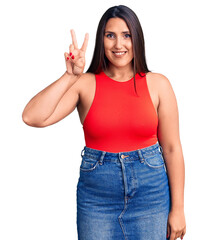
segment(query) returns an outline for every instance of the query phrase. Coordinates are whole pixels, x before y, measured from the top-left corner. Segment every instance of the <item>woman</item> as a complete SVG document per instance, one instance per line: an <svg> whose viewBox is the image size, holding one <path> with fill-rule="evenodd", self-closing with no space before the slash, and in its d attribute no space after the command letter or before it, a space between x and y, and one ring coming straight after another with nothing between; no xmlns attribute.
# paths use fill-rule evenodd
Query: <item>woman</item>
<svg viewBox="0 0 208 240"><path fill-rule="evenodd" d="M89 37L86 33L82 48L78 48L75 32L71 29L72 43L69 49L69 53L65 53L66 71L62 77L44 89L30 100L23 112L23 121L30 126L39 127L46 127L59 121L68 115L77 107L84 132L86 145L81 152L82 159L80 169L80 175L77 186L77 222L78 240L112 240L116 239L141 240L163 240L167 238L173 240L185 235L186 228L184 212L184 163L179 134L178 112L176 99L169 80L163 75L149 71L145 59L145 49L142 29L136 14L126 6L121 5L109 8L104 14L99 22L93 59L87 72L83 73L85 62L85 54Z"/></svg>

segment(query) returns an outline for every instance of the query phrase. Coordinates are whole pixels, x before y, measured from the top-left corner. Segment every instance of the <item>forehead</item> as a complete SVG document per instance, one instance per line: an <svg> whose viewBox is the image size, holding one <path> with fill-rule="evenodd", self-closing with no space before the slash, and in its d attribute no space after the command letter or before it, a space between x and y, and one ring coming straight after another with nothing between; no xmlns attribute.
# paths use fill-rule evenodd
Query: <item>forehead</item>
<svg viewBox="0 0 208 240"><path fill-rule="evenodd" d="M129 29L126 23L123 19L119 18L110 18L106 24L105 31L119 32L122 31L129 31Z"/></svg>

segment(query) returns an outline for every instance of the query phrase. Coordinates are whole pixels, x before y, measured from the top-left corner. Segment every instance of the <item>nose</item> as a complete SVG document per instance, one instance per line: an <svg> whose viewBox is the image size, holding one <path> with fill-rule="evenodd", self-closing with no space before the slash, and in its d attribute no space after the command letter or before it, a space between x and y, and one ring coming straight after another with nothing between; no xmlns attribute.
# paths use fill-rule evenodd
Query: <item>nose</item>
<svg viewBox="0 0 208 240"><path fill-rule="evenodd" d="M117 37L115 43L115 48L120 49L122 46L122 39L119 37Z"/></svg>

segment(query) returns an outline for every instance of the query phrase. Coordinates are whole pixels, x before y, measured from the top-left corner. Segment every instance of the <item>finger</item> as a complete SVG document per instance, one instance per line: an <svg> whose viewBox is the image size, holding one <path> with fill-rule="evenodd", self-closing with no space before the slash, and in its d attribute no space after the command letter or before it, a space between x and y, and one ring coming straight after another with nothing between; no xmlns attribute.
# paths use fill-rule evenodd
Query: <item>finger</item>
<svg viewBox="0 0 208 240"><path fill-rule="evenodd" d="M167 239L170 235L170 226L168 224L167 229Z"/></svg>
<svg viewBox="0 0 208 240"><path fill-rule="evenodd" d="M65 52L64 55L66 61L70 60L69 59L69 54Z"/></svg>
<svg viewBox="0 0 208 240"><path fill-rule="evenodd" d="M74 49L74 45L72 44L70 44L69 49L69 53L73 53Z"/></svg>
<svg viewBox="0 0 208 240"><path fill-rule="evenodd" d="M75 48L78 48L77 40L76 37L75 32L72 28L71 31L72 42Z"/></svg>
<svg viewBox="0 0 208 240"><path fill-rule="evenodd" d="M183 238L186 233L186 229L184 229L181 235L181 239L183 239Z"/></svg>
<svg viewBox="0 0 208 240"><path fill-rule="evenodd" d="M69 47L69 53L70 53L72 48L72 44L70 44Z"/></svg>
<svg viewBox="0 0 208 240"><path fill-rule="evenodd" d="M172 232L171 231L170 238L169 240L175 240L175 234L176 233Z"/></svg>
<svg viewBox="0 0 208 240"><path fill-rule="evenodd" d="M82 51L86 52L87 47L89 38L89 34L87 33L86 32L85 37L83 44L81 48Z"/></svg>
<svg viewBox="0 0 208 240"><path fill-rule="evenodd" d="M182 233L183 232L177 232L175 235L175 239L177 239L177 238L181 237Z"/></svg>

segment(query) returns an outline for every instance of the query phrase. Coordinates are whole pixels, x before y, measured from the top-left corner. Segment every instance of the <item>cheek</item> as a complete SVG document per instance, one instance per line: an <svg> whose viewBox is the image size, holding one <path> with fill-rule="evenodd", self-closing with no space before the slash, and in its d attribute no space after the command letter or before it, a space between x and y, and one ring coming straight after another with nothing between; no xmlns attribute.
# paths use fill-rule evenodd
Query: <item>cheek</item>
<svg viewBox="0 0 208 240"><path fill-rule="evenodd" d="M130 43L129 42L128 47L129 52L132 56L133 58L133 45Z"/></svg>
<svg viewBox="0 0 208 240"><path fill-rule="evenodd" d="M134 52L133 51L133 46L131 42L128 42L126 45L126 46L129 50L130 51Z"/></svg>
<svg viewBox="0 0 208 240"><path fill-rule="evenodd" d="M109 50L110 46L110 42L106 40L104 40L104 48L105 50Z"/></svg>

